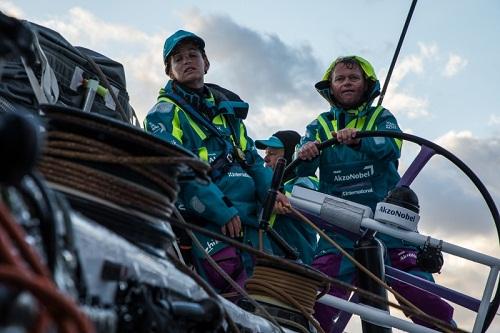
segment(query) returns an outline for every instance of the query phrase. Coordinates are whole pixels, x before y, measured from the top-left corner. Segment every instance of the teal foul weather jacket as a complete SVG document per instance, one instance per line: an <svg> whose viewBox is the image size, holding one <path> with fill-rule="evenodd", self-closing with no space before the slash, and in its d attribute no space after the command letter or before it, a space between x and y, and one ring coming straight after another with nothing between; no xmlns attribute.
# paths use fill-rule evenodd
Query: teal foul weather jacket
<svg viewBox="0 0 500 333"><path fill-rule="evenodd" d="M319 166L319 176L320 182L319 191L371 207L374 212L376 204L384 199L388 192L396 185L400 178L397 169L402 144L401 140L391 138L373 137L362 138L360 145L353 147L343 144L339 144L322 150L319 157L311 161L305 161L296 169L297 175L312 174ZM380 85L370 64L365 60L359 57L354 57L360 65L369 83L367 102L355 109L345 110L336 105L335 101L330 92L330 72L334 69L335 62L329 67L322 80L316 84L316 89L331 105L330 110L321 114L307 126L305 135L301 141L301 145L311 141L322 141L332 138L332 131L336 132L342 128L356 128L361 131L369 131L380 130L401 132L397 122L392 113L382 107L371 106L372 102L380 94ZM328 235L345 248L353 248L354 244L352 240L338 233L328 232ZM386 235L377 234L377 237L383 241L387 247L406 247L404 243ZM324 240L320 239L317 250L317 256L338 251Z"/></svg>
<svg viewBox="0 0 500 333"><path fill-rule="evenodd" d="M258 245L257 240L258 214L261 203L265 200L272 176L272 171L264 167L262 158L258 154L253 141L248 137L245 126L242 120L246 115L248 104L244 102L235 94L221 87L210 84L205 85L203 95L191 92L172 80L159 93L158 102L146 116L144 124L145 130L173 144L180 145L194 153L202 160L212 165L212 182L208 184L192 181L181 184L179 200L188 215L204 222L206 228L220 233L221 226L227 223L233 216L239 215L244 227L244 241L254 247ZM199 234L197 236L209 254L214 254L228 245ZM195 248L195 255L201 256ZM270 245L266 242L268 250Z"/></svg>
<svg viewBox="0 0 500 333"><path fill-rule="evenodd" d="M298 251L299 257L304 264L311 265L317 245L317 234L314 229L303 222L287 215L278 215L274 214L270 221L272 228L290 245ZM313 176L308 177L296 177L291 179L284 184L284 188L286 196L290 196L294 186L298 186L318 191L319 183L317 178ZM278 255L283 255L283 252L276 244L272 243L273 252Z"/></svg>

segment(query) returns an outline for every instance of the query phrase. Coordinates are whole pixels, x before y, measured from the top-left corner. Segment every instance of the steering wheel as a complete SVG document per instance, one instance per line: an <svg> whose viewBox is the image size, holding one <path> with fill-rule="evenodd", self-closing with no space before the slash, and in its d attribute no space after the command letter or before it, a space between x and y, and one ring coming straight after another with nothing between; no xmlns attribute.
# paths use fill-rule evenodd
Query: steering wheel
<svg viewBox="0 0 500 333"><path fill-rule="evenodd" d="M400 132L386 131L361 131L356 133L355 138L374 137L388 137L412 142L420 145L420 151L401 178L397 186L409 186L427 163L434 155L441 155L458 167L473 183L479 191L486 203L493 218L497 232L497 236L500 242L500 221L499 212L490 194L482 182L468 166L453 154L440 146L432 142L417 136ZM482 330L484 333L490 325L499 307L500 301L500 279L499 279L494 298L489 304ZM322 142L317 145L319 151L338 143L336 137ZM285 175L295 169L302 161L297 158L288 165L285 171Z"/></svg>

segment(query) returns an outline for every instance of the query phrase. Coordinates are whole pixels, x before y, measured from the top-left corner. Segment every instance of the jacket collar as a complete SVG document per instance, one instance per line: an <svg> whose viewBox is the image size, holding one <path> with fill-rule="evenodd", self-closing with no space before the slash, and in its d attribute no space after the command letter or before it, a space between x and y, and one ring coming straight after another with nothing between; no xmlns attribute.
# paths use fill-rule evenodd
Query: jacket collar
<svg viewBox="0 0 500 333"><path fill-rule="evenodd" d="M168 95L176 94L180 96L188 103L197 111L208 116L211 120L219 113L215 105L215 101L212 93L206 85L198 91L188 88L173 80L169 80L164 88L160 88L159 97L168 97Z"/></svg>

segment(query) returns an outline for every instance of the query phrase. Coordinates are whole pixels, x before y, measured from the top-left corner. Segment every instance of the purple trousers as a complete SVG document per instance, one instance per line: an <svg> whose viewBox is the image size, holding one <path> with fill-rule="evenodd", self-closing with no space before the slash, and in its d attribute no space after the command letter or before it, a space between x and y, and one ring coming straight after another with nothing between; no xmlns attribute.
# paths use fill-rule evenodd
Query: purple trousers
<svg viewBox="0 0 500 333"><path fill-rule="evenodd" d="M236 250L234 247L226 247L212 255L212 257L222 269L225 272L242 288L247 278L247 277L240 254ZM229 283L209 264L207 260L203 260L201 264L203 270L209 283L221 293L225 293L235 291Z"/></svg>
<svg viewBox="0 0 500 333"><path fill-rule="evenodd" d="M453 324L453 307L439 297L421 290L412 286L399 282L394 282L390 285L397 292L425 313L449 323ZM355 269L351 262L340 254L327 254L317 258L313 261L312 266L331 277L336 278L351 284L355 283ZM432 275L421 271L416 264L416 251L407 249L388 249L389 264L395 268L412 274L417 273L422 274L414 274L432 281ZM314 316L318 321L325 332L330 332L334 319L339 315L339 310L316 302ZM348 300L350 293L348 290L333 285L328 294ZM434 328L434 327L418 319L410 318L416 323L427 327Z"/></svg>

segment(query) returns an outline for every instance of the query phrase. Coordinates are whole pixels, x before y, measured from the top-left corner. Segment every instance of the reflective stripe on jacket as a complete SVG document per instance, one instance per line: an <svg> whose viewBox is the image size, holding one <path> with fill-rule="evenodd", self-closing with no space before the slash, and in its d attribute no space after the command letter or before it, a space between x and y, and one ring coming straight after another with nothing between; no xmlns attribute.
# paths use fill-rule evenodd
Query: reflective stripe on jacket
<svg viewBox="0 0 500 333"><path fill-rule="evenodd" d="M311 161L303 162L296 170L297 176L313 174L319 166L320 192L332 195L361 204L368 206L374 211L377 203L383 200L389 191L396 185L400 178L397 168L401 150L401 141L397 139L381 137L366 137L361 139L360 144L356 146L350 146L343 144L338 144L322 150L319 157ZM361 57L353 56L348 58L354 59L360 66L364 74L368 90L368 96L364 103L353 109L345 110L338 105L332 93L329 78L335 66L342 58L337 59L329 66L322 79L315 86L319 94L326 99L331 107L329 111L321 114L307 126L305 135L301 141L301 145L311 141L322 141L332 138L332 131L336 132L342 128L355 128L361 131L390 131L401 132L398 123L392 113L381 107L375 107L371 106L374 100L380 93L380 84L370 63ZM326 232L344 248L352 248L354 244L352 240L338 233ZM317 256L338 251L320 238L317 251ZM376 236L385 242L386 247L403 247L403 242L381 234Z"/></svg>
<svg viewBox="0 0 500 333"><path fill-rule="evenodd" d="M209 163L221 156L227 154L228 147L233 147L235 140L229 126L232 125L240 146L244 152L249 167L244 168L238 163L232 163L221 177L215 183L203 184L196 181L183 182L179 196L179 200L190 214L210 222L206 227L220 233L220 226L225 225L234 215L239 215L242 222L245 226L258 227L257 213L260 207L259 201L264 202L272 176L272 171L264 167L262 158L258 154L253 142L247 135L243 121L231 115L227 101L222 109L219 102L210 96L207 101L214 104L218 113L210 122L219 130L219 136L208 130L168 97L168 91L162 89L158 102L147 115L144 124L145 130L173 144L181 145ZM211 242L207 239L206 243L208 252L215 253L224 246L220 242ZM246 241L256 245L256 241L252 237ZM254 233L247 232L245 238Z"/></svg>

